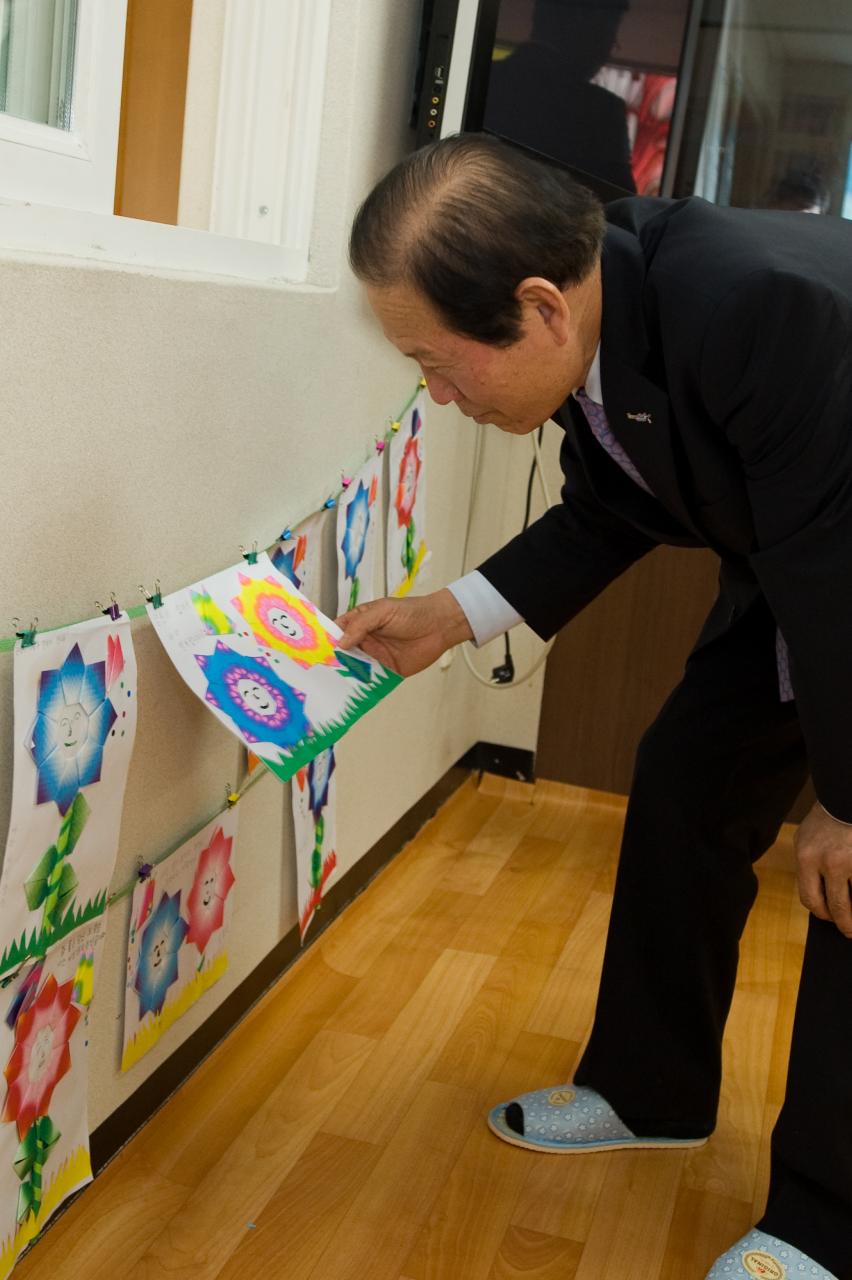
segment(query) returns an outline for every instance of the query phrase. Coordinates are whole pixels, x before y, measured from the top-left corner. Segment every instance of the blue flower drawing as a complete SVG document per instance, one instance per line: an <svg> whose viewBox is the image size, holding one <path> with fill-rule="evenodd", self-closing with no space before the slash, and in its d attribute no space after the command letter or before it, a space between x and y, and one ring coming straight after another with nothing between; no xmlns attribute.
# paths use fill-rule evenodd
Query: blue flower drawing
<svg viewBox="0 0 852 1280"><path fill-rule="evenodd" d="M148 1011L158 1015L164 1007L168 988L178 980L178 955L189 926L180 914L180 889L172 897L164 892L157 907L149 919L141 935L140 949L133 986L139 997L139 1013L140 1021Z"/></svg>
<svg viewBox="0 0 852 1280"><path fill-rule="evenodd" d="M55 801L61 815L67 812L78 790L100 780L104 744L117 717L115 709L107 696L105 678L106 663L101 661L86 665L79 647L76 643L60 668L41 671L36 716L27 745L38 771L36 803Z"/></svg>
<svg viewBox="0 0 852 1280"><path fill-rule="evenodd" d="M345 576L351 579L355 578L365 551L366 541L371 519L368 491L362 480L359 480L357 491L346 510L346 528L340 545L344 560Z"/></svg>
<svg viewBox="0 0 852 1280"><path fill-rule="evenodd" d="M209 684L204 698L228 716L247 742L269 742L285 749L298 745L309 733L310 725L304 710L305 695L282 681L265 658L247 656L237 653L219 640L212 655L194 655Z"/></svg>
<svg viewBox="0 0 852 1280"><path fill-rule="evenodd" d="M301 588L302 581L295 569L296 545L285 552L279 545L272 553L271 558L273 564L297 589Z"/></svg>
<svg viewBox="0 0 852 1280"><path fill-rule="evenodd" d="M328 802L328 796L331 777L336 766L334 750L331 746L312 759L308 766L309 808L317 821Z"/></svg>

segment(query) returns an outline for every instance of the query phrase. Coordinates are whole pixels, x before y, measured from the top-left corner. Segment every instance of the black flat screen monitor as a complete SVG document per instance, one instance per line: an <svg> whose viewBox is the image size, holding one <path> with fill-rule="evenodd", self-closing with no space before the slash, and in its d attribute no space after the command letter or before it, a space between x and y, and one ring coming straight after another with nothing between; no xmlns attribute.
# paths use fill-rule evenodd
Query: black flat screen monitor
<svg viewBox="0 0 852 1280"><path fill-rule="evenodd" d="M480 0L463 128L490 132L571 169L607 199L624 193L650 195L670 193L678 103L685 99L687 55L694 5L691 0Z"/></svg>

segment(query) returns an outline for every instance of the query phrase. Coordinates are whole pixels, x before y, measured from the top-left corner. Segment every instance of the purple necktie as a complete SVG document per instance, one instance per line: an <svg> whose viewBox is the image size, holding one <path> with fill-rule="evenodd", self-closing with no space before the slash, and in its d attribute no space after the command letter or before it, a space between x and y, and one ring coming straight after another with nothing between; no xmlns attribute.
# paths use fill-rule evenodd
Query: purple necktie
<svg viewBox="0 0 852 1280"><path fill-rule="evenodd" d="M649 494L651 490L626 452L616 439L609 425L604 407L591 400L582 388L575 393L594 436L608 454L633 481Z"/></svg>
<svg viewBox="0 0 852 1280"><path fill-rule="evenodd" d="M594 436L606 452L637 485L653 496L652 491L633 463L629 456L616 439L609 425L604 407L589 398L582 388L575 393ZM779 628L776 633L776 655L780 700L786 703L795 699L790 671L789 650Z"/></svg>

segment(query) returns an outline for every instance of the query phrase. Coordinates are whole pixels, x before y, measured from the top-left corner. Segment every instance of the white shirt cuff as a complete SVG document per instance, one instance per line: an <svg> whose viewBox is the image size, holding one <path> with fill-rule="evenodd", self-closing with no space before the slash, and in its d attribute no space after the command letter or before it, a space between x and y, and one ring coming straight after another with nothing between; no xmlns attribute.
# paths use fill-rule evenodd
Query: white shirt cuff
<svg viewBox="0 0 852 1280"><path fill-rule="evenodd" d="M523 618L479 571L472 571L449 585L450 590L463 610L474 634L474 643L478 648L522 622Z"/></svg>

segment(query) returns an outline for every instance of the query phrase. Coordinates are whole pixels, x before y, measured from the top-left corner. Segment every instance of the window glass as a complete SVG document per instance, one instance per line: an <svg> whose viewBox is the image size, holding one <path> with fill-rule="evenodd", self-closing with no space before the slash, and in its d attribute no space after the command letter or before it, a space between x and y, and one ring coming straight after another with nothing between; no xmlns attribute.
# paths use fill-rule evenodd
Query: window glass
<svg viewBox="0 0 852 1280"><path fill-rule="evenodd" d="M0 0L0 113L67 131L72 128L75 43L77 20L77 0Z"/></svg>

